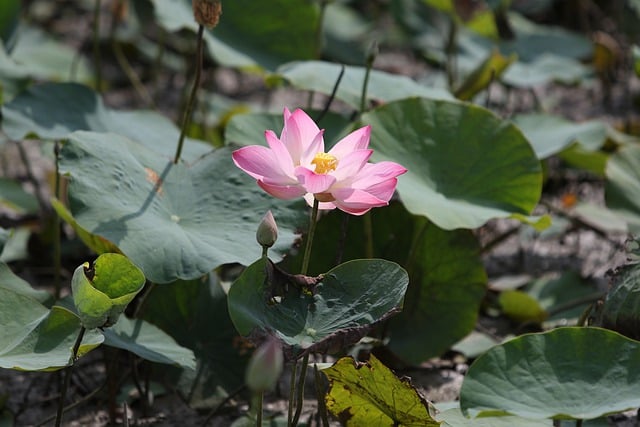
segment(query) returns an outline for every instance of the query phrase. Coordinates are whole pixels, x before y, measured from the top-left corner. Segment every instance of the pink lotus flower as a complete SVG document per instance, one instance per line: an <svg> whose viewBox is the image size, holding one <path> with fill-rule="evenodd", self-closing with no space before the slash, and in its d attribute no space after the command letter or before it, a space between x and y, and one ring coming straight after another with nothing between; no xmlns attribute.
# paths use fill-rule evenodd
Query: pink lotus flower
<svg viewBox="0 0 640 427"><path fill-rule="evenodd" d="M284 126L279 139L271 129L264 132L269 148L257 145L244 147L233 152L233 160L238 167L257 180L258 185L272 196L283 199L291 199L303 196L311 207L315 198L319 201L319 209L332 209L337 208L352 215L362 215L372 208L387 205L397 185L397 177L408 170L394 162L386 161L375 163L367 163L373 151L368 148L370 137L370 126L366 126L354 131L342 139L329 151L325 152L323 132L305 112L299 109L292 113L285 107L284 114Z"/></svg>

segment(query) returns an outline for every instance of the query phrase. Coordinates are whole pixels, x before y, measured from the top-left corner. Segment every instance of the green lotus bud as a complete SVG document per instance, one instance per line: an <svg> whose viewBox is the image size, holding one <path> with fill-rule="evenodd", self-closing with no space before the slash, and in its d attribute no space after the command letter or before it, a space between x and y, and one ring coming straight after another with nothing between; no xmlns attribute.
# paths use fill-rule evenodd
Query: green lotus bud
<svg viewBox="0 0 640 427"><path fill-rule="evenodd" d="M284 359L280 342L274 337L269 337L253 354L249 362L246 373L246 383L249 389L254 392L261 392L273 390L283 370Z"/></svg>
<svg viewBox="0 0 640 427"><path fill-rule="evenodd" d="M267 211L260 223L256 234L256 238L258 242L261 246L269 248L276 242L278 235L278 230L277 225L271 211Z"/></svg>

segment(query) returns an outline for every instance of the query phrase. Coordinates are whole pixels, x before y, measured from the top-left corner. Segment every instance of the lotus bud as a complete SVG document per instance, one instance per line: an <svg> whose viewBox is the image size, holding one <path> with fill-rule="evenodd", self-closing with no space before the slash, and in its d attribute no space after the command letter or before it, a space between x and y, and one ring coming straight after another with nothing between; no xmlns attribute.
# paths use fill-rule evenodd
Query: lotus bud
<svg viewBox="0 0 640 427"><path fill-rule="evenodd" d="M267 248L271 247L276 242L278 235L278 229L275 220L271 211L267 211L260 223L257 230L256 234L256 238L258 242L262 247Z"/></svg>
<svg viewBox="0 0 640 427"><path fill-rule="evenodd" d="M222 13L221 0L192 0L192 4L194 16L197 23L210 29L216 26Z"/></svg>
<svg viewBox="0 0 640 427"><path fill-rule="evenodd" d="M257 393L273 390L283 370L284 359L280 341L274 337L270 336L253 354L250 360L247 368L245 381L250 390Z"/></svg>

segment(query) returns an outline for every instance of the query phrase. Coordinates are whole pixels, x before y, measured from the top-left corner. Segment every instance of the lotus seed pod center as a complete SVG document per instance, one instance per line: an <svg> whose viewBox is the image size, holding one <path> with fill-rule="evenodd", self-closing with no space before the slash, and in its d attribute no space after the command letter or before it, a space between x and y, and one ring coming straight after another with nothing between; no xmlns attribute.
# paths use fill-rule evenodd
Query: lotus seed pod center
<svg viewBox="0 0 640 427"><path fill-rule="evenodd" d="M330 154L321 152L317 153L311 163L315 165L315 172L319 174L326 174L336 169L338 165L338 159L334 156Z"/></svg>

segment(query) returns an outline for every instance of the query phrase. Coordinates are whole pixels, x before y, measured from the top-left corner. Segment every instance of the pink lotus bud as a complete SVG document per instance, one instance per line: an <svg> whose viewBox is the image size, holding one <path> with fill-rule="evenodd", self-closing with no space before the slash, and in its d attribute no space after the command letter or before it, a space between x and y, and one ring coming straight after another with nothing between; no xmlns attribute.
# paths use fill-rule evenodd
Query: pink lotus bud
<svg viewBox="0 0 640 427"><path fill-rule="evenodd" d="M276 242L278 235L278 229L275 220L271 211L267 211L260 223L256 233L256 238L258 242L261 246L269 248Z"/></svg>
<svg viewBox="0 0 640 427"><path fill-rule="evenodd" d="M283 370L284 358L279 340L274 337L269 337L253 354L250 360L247 368L245 381L249 389L254 392L261 392L273 390Z"/></svg>

